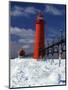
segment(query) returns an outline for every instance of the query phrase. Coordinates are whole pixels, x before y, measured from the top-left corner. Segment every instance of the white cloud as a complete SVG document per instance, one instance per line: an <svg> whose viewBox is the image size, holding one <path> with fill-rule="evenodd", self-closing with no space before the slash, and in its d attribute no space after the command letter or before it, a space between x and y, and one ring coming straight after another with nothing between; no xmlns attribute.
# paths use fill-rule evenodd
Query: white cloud
<svg viewBox="0 0 68 90"><path fill-rule="evenodd" d="M31 47L29 45L25 45L21 47L24 49L29 49Z"/></svg>
<svg viewBox="0 0 68 90"><path fill-rule="evenodd" d="M29 38L34 36L34 31L32 29L28 29L15 27L11 27L10 30L10 34L12 34L22 37L27 37L25 38L29 37Z"/></svg>
<svg viewBox="0 0 68 90"><path fill-rule="evenodd" d="M27 38L23 39L19 39L19 43L34 43L34 40L31 39L33 38L29 39L31 38L25 39Z"/></svg>
<svg viewBox="0 0 68 90"><path fill-rule="evenodd" d="M25 8L17 6L14 6L14 8L11 12L10 10L10 15L13 16L29 16L31 14L35 14L40 11L41 10L39 10L34 7L27 7Z"/></svg>
<svg viewBox="0 0 68 90"><path fill-rule="evenodd" d="M18 34L22 32L21 29L20 29L16 27L11 27L10 29L10 33L13 34Z"/></svg>
<svg viewBox="0 0 68 90"><path fill-rule="evenodd" d="M24 16L28 17L29 15L33 15L41 11L39 10L41 9L38 9L32 6L24 8L19 6L15 6L14 5L13 10L10 11L10 15L13 16ZM48 13L54 15L62 15L63 14L62 10L60 10L54 6L52 5L46 5L44 9L43 8L43 12Z"/></svg>
<svg viewBox="0 0 68 90"><path fill-rule="evenodd" d="M10 15L13 16L18 16L23 15L23 11L24 9L20 7L14 6L14 8L11 12L10 10Z"/></svg>
<svg viewBox="0 0 68 90"><path fill-rule="evenodd" d="M27 13L32 14L36 14L37 11L38 13L38 9L37 9L33 7L27 7L27 9L26 7L24 11Z"/></svg>
<svg viewBox="0 0 68 90"><path fill-rule="evenodd" d="M45 12L48 13L52 14L53 15L62 15L62 11L55 7L51 5L46 5L45 8Z"/></svg>
<svg viewBox="0 0 68 90"><path fill-rule="evenodd" d="M10 34L12 35L16 35L20 37L20 40L19 38L18 42L12 44L12 51L13 53L14 49L13 51L14 47L13 46L17 45L16 46L15 49L16 53L17 53L20 48L24 48L24 49L26 53L26 54L33 53L34 41L34 37L35 31L31 30L33 29L28 29L15 27L11 27L10 30Z"/></svg>

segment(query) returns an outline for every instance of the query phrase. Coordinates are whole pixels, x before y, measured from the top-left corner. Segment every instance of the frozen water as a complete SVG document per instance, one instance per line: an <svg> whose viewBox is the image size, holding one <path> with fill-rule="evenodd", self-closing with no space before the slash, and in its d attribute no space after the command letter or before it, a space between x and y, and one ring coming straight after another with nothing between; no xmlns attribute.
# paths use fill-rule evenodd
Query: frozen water
<svg viewBox="0 0 68 90"><path fill-rule="evenodd" d="M11 72L10 77L11 80L10 81L11 88L18 87L24 87L39 86L54 85L65 85L65 59L62 59L61 61L60 68L59 65L59 59L54 59L54 62L51 63L51 59L50 59L43 61L41 60L37 61L34 59L30 58L24 59L26 58L20 59L21 58L17 58L15 59L11 59L10 62L11 63L10 67L11 71L10 69Z"/></svg>

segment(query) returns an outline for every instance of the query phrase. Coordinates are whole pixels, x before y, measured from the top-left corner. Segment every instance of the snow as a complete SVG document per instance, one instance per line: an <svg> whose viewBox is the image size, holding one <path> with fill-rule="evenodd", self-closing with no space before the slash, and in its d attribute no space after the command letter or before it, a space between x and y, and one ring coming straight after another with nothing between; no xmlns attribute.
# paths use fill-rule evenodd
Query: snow
<svg viewBox="0 0 68 90"><path fill-rule="evenodd" d="M17 58L15 59L11 59L10 62L11 66L10 64L10 72L11 70L10 79L10 88L21 87L25 87L40 86L55 85L65 85L65 59L63 59L62 58L61 63L59 68L59 59L54 59L53 63L52 60L53 59L49 59L44 61L41 60L37 61L35 59L31 58L26 58L28 59L24 58L20 59L21 58Z"/></svg>

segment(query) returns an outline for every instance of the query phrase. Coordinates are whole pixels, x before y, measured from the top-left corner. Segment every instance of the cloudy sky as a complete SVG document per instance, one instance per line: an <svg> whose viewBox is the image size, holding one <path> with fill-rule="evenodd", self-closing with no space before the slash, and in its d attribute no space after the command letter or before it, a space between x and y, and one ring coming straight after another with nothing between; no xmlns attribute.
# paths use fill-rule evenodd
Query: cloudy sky
<svg viewBox="0 0 68 90"><path fill-rule="evenodd" d="M41 4L33 3L17 2L10 2L10 10L9 8L10 14L10 57L13 58L17 57L18 50L21 48L25 48L24 49L26 53L26 54L33 53L34 45L34 39L35 31L36 19L38 12L42 11L41 12L43 13L44 17L45 25L44 29L45 33L45 43L47 46L47 42L52 42L53 39L58 37L60 36L60 32L61 30L64 34L65 32L65 6L63 5L47 4Z"/></svg>

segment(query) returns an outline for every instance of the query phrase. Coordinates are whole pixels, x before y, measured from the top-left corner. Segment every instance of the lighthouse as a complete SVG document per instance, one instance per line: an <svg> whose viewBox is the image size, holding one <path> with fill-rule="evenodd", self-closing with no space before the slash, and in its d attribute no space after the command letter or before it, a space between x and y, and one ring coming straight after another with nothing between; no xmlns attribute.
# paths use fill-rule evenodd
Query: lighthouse
<svg viewBox="0 0 68 90"><path fill-rule="evenodd" d="M44 35L44 19L42 13L40 13L37 15L36 22L36 28L35 37L34 50L34 56L33 54L34 59L36 59L43 58L45 54L45 51L43 49L45 48Z"/></svg>

